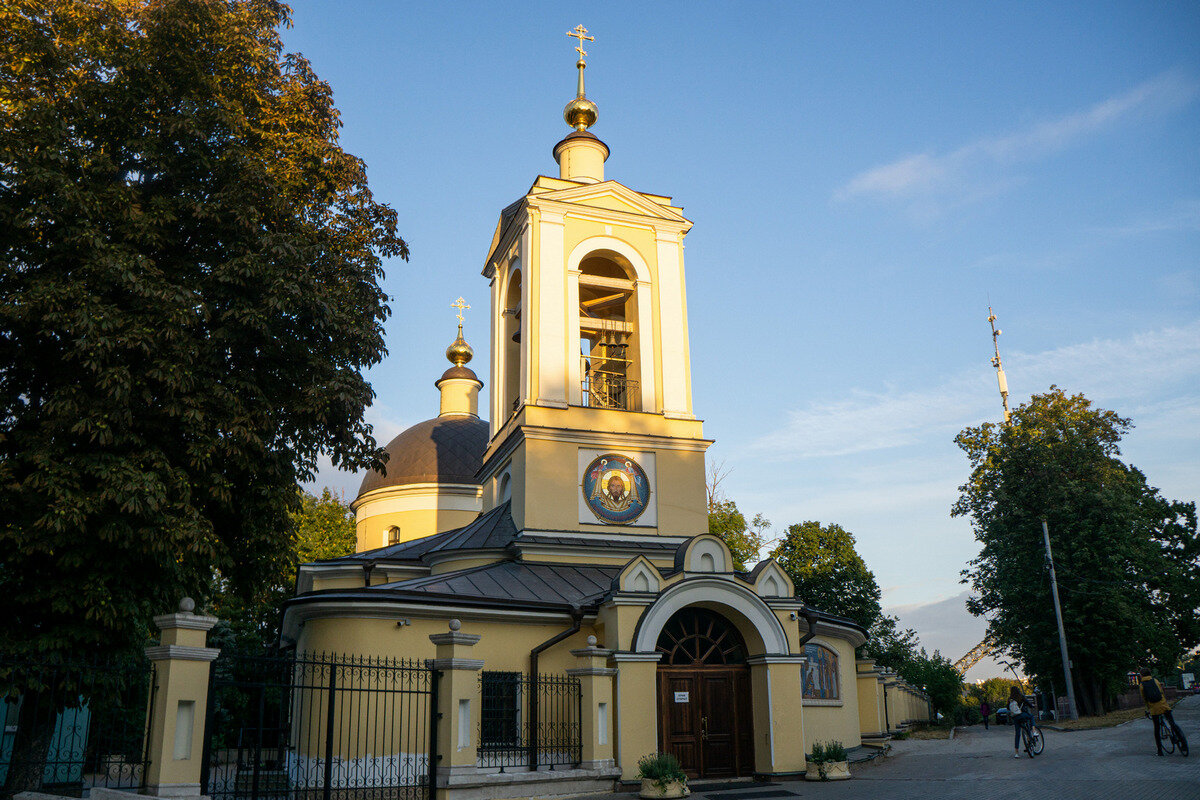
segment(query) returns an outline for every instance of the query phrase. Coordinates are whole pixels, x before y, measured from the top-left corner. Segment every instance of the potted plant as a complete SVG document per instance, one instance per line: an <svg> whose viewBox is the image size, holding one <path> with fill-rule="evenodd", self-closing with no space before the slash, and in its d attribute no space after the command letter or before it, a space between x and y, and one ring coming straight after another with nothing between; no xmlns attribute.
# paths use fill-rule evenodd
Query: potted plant
<svg viewBox="0 0 1200 800"><path fill-rule="evenodd" d="M668 753L654 753L642 757L638 762L638 776L642 782L639 798L683 798L690 794L687 784L687 777L676 757Z"/></svg>
<svg viewBox="0 0 1200 800"><path fill-rule="evenodd" d="M819 742L814 742L810 751L806 756L806 766L805 779L809 781L815 781L822 780L822 776L821 768L825 760L825 749L823 744Z"/></svg>
<svg viewBox="0 0 1200 800"><path fill-rule="evenodd" d="M822 778L826 780L845 780L851 777L848 765L848 759L847 754L841 742L836 740L825 743L824 752L824 760L821 766Z"/></svg>

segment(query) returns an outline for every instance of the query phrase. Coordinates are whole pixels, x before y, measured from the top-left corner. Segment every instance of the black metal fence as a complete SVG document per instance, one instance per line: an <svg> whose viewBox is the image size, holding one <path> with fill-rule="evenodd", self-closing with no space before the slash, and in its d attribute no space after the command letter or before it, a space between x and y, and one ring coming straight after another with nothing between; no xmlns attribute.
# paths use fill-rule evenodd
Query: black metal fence
<svg viewBox="0 0 1200 800"><path fill-rule="evenodd" d="M0 797L24 790L46 790L60 795L79 796L89 788L135 789L144 785L147 762L146 736L155 679L153 664L144 658L82 660L66 663L42 663L0 655L0 792Z"/></svg>
<svg viewBox="0 0 1200 800"><path fill-rule="evenodd" d="M519 766L534 769L541 767L577 766L582 758L581 687L579 680L573 676L541 674L533 677L519 672L484 671L480 673L481 699L478 757L478 766L506 768Z"/></svg>
<svg viewBox="0 0 1200 800"><path fill-rule="evenodd" d="M203 793L216 800L365 800L432 800L436 759L437 673L413 661L303 653L295 657L222 656L215 661L211 679L202 781Z"/></svg>

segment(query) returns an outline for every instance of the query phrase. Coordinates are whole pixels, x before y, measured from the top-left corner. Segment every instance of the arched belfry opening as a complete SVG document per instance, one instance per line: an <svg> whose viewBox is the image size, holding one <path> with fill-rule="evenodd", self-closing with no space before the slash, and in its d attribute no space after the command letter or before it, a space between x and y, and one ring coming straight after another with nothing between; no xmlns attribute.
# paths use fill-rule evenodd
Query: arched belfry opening
<svg viewBox="0 0 1200 800"><path fill-rule="evenodd" d="M502 368L504 379L501 387L503 402L497 418L501 422L517 410L519 406L522 375L521 352L522 324L522 277L519 269L514 269L508 279L503 308L503 339L502 343L504 358Z"/></svg>
<svg viewBox="0 0 1200 800"><path fill-rule="evenodd" d="M578 319L581 365L582 399L585 406L640 411L637 308L635 271L623 256L611 251L602 250L589 253L579 264Z"/></svg>
<svg viewBox="0 0 1200 800"><path fill-rule="evenodd" d="M657 669L659 750L674 754L690 777L717 778L752 774L754 765L751 690L746 643L737 627L718 611L698 606L688 606L676 612L664 625L657 640L656 649L662 656Z"/></svg>

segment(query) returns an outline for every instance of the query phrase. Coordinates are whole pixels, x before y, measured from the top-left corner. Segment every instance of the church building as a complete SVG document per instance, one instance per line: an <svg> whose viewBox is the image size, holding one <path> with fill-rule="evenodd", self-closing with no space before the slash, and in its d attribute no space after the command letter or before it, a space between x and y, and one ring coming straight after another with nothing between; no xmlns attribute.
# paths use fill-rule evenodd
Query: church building
<svg viewBox="0 0 1200 800"><path fill-rule="evenodd" d="M386 473L368 473L355 500L358 553L301 567L296 596L285 607L284 638L298 650L428 660L442 673L440 692L452 692L454 713L440 723L439 797L519 797L603 790L637 779L637 759L656 752L673 752L693 778L797 776L805 770L805 752L812 741L839 740L847 749L884 738L908 714L882 693L897 681L854 655L867 633L855 624L806 605L781 567L770 558L739 572L725 543L707 532L705 451L711 445L692 401L683 241L692 225L671 197L641 192L605 175L609 147L590 131L598 110L584 92L584 31L580 26L577 95L563 111L571 131L552 148L558 174L538 176L525 193L501 211L481 269L491 288L488 421L481 420L473 349L463 337L461 297L458 334L445 353L451 365L434 384L440 393L440 414L403 432L387 446Z"/></svg>

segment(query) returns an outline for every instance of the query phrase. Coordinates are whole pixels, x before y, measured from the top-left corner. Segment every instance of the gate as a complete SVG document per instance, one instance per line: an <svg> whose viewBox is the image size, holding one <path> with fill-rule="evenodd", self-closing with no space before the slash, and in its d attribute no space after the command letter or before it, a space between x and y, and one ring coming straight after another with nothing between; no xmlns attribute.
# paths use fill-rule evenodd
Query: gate
<svg viewBox="0 0 1200 800"><path fill-rule="evenodd" d="M211 673L202 780L203 792L214 800L433 800L437 733L437 672L413 661L328 655L301 654L294 657L220 656Z"/></svg>
<svg viewBox="0 0 1200 800"><path fill-rule="evenodd" d="M146 730L155 683L154 666L143 657L80 660L69 662L33 661L0 654L0 795L32 789L78 797L93 788L136 789L143 785L146 771Z"/></svg>

